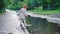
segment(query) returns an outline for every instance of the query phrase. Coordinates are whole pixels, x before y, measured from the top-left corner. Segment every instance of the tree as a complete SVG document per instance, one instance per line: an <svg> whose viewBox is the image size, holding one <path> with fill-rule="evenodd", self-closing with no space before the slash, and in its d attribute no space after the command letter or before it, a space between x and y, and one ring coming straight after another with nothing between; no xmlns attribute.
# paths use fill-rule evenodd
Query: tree
<svg viewBox="0 0 60 34"><path fill-rule="evenodd" d="M0 0L0 13L5 12L5 8L6 8L8 4L8 0Z"/></svg>
<svg viewBox="0 0 60 34"><path fill-rule="evenodd" d="M56 9L60 7L60 0L47 0L48 4L48 10L52 10Z"/></svg>
<svg viewBox="0 0 60 34"><path fill-rule="evenodd" d="M22 6L28 2L27 0L11 0L8 2L10 2L7 8L13 10L18 10L22 7L24 7Z"/></svg>
<svg viewBox="0 0 60 34"><path fill-rule="evenodd" d="M34 7L38 7L41 6L41 1L43 0L29 0L31 1L27 1L29 2L27 3L29 7L28 9L31 9L29 10L34 9Z"/></svg>

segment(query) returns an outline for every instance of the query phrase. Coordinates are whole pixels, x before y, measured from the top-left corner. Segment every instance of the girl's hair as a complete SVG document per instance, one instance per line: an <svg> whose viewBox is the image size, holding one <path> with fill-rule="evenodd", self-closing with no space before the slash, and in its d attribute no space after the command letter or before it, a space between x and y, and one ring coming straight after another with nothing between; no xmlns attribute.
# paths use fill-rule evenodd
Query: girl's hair
<svg viewBox="0 0 60 34"><path fill-rule="evenodd" d="M22 7L24 8L28 8L28 6L26 4Z"/></svg>

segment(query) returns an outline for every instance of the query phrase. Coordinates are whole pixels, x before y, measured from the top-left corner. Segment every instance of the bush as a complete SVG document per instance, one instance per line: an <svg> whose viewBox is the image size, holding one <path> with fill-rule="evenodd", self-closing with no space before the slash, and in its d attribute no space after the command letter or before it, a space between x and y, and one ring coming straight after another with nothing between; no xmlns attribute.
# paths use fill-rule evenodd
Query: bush
<svg viewBox="0 0 60 34"><path fill-rule="evenodd" d="M0 13L5 12L5 8L7 7L8 2L7 1L9 0L0 0Z"/></svg>

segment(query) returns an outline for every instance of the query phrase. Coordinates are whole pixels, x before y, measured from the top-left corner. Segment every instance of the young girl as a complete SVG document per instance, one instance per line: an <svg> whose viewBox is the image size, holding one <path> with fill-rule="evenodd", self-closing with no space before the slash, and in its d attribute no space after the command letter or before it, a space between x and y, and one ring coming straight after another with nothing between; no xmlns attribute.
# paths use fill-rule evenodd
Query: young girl
<svg viewBox="0 0 60 34"><path fill-rule="evenodd" d="M24 5L23 8L22 7L18 13L19 18L20 16L20 20L22 20L23 24L21 24L21 26L23 30L26 34L25 30L26 28L26 20L25 22L26 18L25 17L27 16L26 9L29 7L26 5ZM24 24L25 27L22 26Z"/></svg>

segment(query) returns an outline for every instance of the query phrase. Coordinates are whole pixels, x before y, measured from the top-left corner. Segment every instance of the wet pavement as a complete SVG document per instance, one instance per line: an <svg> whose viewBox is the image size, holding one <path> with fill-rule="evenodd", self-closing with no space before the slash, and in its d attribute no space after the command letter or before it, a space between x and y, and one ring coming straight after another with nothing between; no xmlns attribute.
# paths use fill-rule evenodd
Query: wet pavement
<svg viewBox="0 0 60 34"><path fill-rule="evenodd" d="M46 15L54 18L60 18L60 14L49 14L51 15Z"/></svg>

